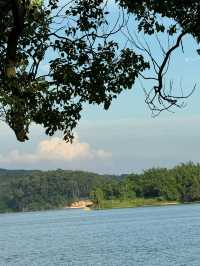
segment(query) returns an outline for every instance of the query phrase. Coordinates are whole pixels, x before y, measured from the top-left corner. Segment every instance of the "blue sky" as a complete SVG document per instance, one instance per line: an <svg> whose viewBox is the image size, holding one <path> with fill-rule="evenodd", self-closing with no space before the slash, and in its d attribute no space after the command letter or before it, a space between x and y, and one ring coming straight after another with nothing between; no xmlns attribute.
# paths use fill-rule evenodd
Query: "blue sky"
<svg viewBox="0 0 200 266"><path fill-rule="evenodd" d="M0 137L1 141L0 150L0 168L19 169L19 168L32 169L78 169L103 173L126 173L138 171L152 167L171 167L181 162L186 162L190 160L198 162L200 157L200 117L199 112L200 88L199 81L200 57L197 56L196 50L197 46L195 42L189 36L184 38L184 53L180 50L175 53L168 75L169 80L171 77L178 85L182 79L183 88L185 92L189 92L194 84L197 83L197 88L193 95L187 101L187 105L183 110L175 109L174 113L164 112L157 117L153 119L150 111L144 102L144 94L139 82L136 83L132 90L123 92L112 105L109 111L105 111L96 106L86 106L79 125L75 131L76 135L75 142L71 145L64 143L61 138L61 134L57 134L52 138L47 137L41 127L33 125L30 132L30 140L25 143L18 143L13 132L3 123L0 124ZM153 53L159 58L160 52L154 39L149 38L148 41L151 45ZM151 84L147 82L144 83L145 88L149 88ZM124 36L120 36L122 44L125 41ZM163 43L167 40L163 37L160 37Z"/></svg>

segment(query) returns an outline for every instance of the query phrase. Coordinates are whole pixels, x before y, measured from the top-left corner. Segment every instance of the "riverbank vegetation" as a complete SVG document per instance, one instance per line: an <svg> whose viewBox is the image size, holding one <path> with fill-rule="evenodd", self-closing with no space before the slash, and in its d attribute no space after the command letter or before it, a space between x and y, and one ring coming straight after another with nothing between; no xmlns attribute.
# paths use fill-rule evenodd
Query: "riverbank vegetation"
<svg viewBox="0 0 200 266"><path fill-rule="evenodd" d="M73 202L77 200L90 198L94 203L94 208L115 208L132 207L148 205L157 205L174 204L180 202L193 202L200 201L200 164L195 164L191 162L179 165L171 169L161 168L155 168L147 170L140 174L133 173L128 175L115 176L107 175L101 175L93 173L78 171L65 171L59 169L55 171L24 171L0 170L0 212L15 211L24 211L41 210L58 208L62 208L69 205Z"/></svg>
<svg viewBox="0 0 200 266"><path fill-rule="evenodd" d="M170 201L162 199L156 198L148 198L150 199L144 198L136 198L134 199L121 199L105 200L105 199L101 202L100 209L105 209L124 208L130 208L146 206L159 206L176 205L181 203L178 201ZM94 208L98 208L97 204Z"/></svg>

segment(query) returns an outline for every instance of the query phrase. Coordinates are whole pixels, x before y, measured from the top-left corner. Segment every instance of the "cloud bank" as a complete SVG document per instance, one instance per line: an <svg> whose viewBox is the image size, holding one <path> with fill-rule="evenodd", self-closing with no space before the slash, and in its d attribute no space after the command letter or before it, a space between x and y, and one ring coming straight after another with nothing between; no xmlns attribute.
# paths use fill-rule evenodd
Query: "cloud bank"
<svg viewBox="0 0 200 266"><path fill-rule="evenodd" d="M12 136L10 129L4 128L0 131L1 144L0 149L0 167L12 169L35 169L50 170L60 168L64 169L92 171L94 172L115 174L134 172L140 172L144 169L155 167L171 167L182 162L192 161L199 162L200 154L200 143L199 139L200 133L200 115L181 116L173 115L169 117L159 117L155 119L150 118L113 120L101 121L83 121L77 130L79 136L81 136L81 141L77 135L73 144L66 144L61 138L46 138L41 128L35 128L32 132L33 134L30 141L25 144L17 143L14 135Z"/></svg>
<svg viewBox="0 0 200 266"><path fill-rule="evenodd" d="M80 141L80 140L77 134L72 144L66 142L60 138L56 137L40 141L35 151L31 153L27 153L21 152L16 149L10 151L7 155L0 154L0 163L8 164L12 163L14 164L29 163L27 164L35 163L43 161L58 161L69 162L77 160L86 160L103 159L107 159L112 157L111 153L102 149L97 150L91 148L90 144Z"/></svg>

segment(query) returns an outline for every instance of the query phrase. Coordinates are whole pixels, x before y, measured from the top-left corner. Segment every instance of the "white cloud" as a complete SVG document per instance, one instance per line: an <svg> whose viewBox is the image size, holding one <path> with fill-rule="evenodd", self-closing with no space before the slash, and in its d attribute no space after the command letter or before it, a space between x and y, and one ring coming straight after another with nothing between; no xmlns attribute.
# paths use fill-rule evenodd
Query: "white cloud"
<svg viewBox="0 0 200 266"><path fill-rule="evenodd" d="M95 156L95 152L91 150L90 144L86 143L81 143L77 135L74 140L73 144L67 143L61 139L56 137L49 140L44 140L39 143L37 154L41 159L56 160L65 160L69 161L78 158L82 158L91 159Z"/></svg>
<svg viewBox="0 0 200 266"><path fill-rule="evenodd" d="M200 155L200 144L199 140L200 132L200 115L188 115L182 116L171 114L166 117L161 116L154 119L150 118L113 120L95 121L83 121L77 130L79 135L84 142L77 137L72 145L64 143L60 138L47 138L38 127L31 130L32 134L29 141L22 144L17 142L14 135L11 130L5 127L1 127L0 136L1 140L0 151L0 168L25 169L39 169L48 170L60 168L74 170L83 170L104 173L126 173L134 171L140 171L154 166L167 167L171 167L181 162L186 162L191 160L195 162L199 161Z"/></svg>
<svg viewBox="0 0 200 266"><path fill-rule="evenodd" d="M79 137L76 135L74 140L72 144L66 142L60 138L56 137L40 141L36 149L33 153L24 153L17 150L11 150L7 155L0 154L0 163L10 164L11 163L35 163L43 161L64 161L85 160L102 159L106 159L112 157L112 154L109 152L101 149L97 150L91 148L90 144L82 142L80 142Z"/></svg>
<svg viewBox="0 0 200 266"><path fill-rule="evenodd" d="M14 150L10 151L7 155L4 155L0 154L0 163L4 163L6 164L13 163L17 162L15 163L22 163L22 162L26 163L30 163L35 161L36 160L36 156L34 154L24 153L24 154L19 152L18 150Z"/></svg>
<svg viewBox="0 0 200 266"><path fill-rule="evenodd" d="M97 152L96 153L99 158L108 158L112 157L112 153L107 151L101 150L97 150Z"/></svg>

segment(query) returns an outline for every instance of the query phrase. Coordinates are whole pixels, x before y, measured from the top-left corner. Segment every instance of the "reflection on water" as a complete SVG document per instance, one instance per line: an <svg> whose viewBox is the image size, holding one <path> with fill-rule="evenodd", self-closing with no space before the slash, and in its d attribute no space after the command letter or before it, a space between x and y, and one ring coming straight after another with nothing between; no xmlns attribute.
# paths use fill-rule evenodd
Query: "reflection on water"
<svg viewBox="0 0 200 266"><path fill-rule="evenodd" d="M200 266L200 205L182 205L180 206L152 207L86 212L82 210L67 210L43 212L8 214L0 214L0 265L4 266L11 265L22 266L42 265L93 266L99 265L106 266L126 266L130 265L141 266Z"/></svg>

